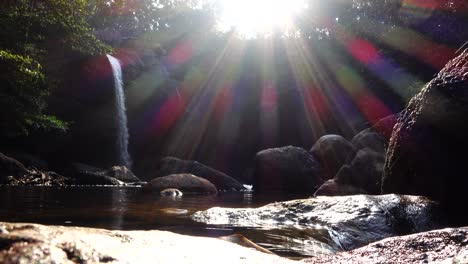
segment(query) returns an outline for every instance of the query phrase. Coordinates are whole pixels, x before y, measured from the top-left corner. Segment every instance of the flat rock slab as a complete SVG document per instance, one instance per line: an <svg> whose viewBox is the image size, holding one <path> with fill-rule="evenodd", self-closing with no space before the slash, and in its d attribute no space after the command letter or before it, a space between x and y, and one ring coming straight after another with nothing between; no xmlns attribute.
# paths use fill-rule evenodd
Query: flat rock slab
<svg viewBox="0 0 468 264"><path fill-rule="evenodd" d="M213 238L186 236L164 231L113 231L102 229L56 226L48 226L36 224L24 224L0 222L0 263L139 263L260 263L296 263L288 259L264 253L219 239Z"/></svg>
<svg viewBox="0 0 468 264"><path fill-rule="evenodd" d="M350 250L389 237L431 230L438 227L437 221L439 214L436 204L423 197L399 195L361 195L334 197L323 196L314 198L304 199L273 203L259 208L244 208L240 209L230 208L221 208L217 207L195 213L191 218L196 221L213 225L234 226L263 228L311 228L317 230L325 229L328 233L328 244L338 250Z"/></svg>
<svg viewBox="0 0 468 264"><path fill-rule="evenodd" d="M312 258L304 259L303 262L316 264L341 263L364 263L368 264L387 263L401 264L414 263L468 263L468 226L463 228L445 229L416 234L405 236L388 238L348 252L344 252L333 255L322 255Z"/></svg>

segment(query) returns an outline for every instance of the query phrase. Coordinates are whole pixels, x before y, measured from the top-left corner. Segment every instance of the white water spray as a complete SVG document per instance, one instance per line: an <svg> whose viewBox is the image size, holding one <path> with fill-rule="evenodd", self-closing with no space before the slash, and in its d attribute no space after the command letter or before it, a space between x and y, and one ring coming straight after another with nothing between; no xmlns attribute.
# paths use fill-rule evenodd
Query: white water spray
<svg viewBox="0 0 468 264"><path fill-rule="evenodd" d="M117 139L118 159L119 165L123 165L130 169L131 165L131 158L128 151L128 146L129 134L127 126L127 120L125 102L125 96L123 88L122 73L121 66L119 60L111 55L106 55L111 65L114 79L117 121L118 128L117 135Z"/></svg>

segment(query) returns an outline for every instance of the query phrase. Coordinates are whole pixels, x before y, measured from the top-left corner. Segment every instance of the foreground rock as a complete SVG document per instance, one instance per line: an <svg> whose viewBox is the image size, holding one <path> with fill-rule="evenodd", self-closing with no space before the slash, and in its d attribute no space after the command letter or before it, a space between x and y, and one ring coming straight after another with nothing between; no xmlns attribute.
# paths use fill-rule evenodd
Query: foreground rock
<svg viewBox="0 0 468 264"><path fill-rule="evenodd" d="M438 210L435 204L422 197L390 195L377 196L355 195L357 196L322 197L274 203L255 209L212 208L208 210L195 213L192 217L195 221L216 225L231 226L281 228L311 228L317 230L327 230L328 242L335 248L341 250L349 250L389 237L434 229L437 225Z"/></svg>
<svg viewBox="0 0 468 264"><path fill-rule="evenodd" d="M139 263L265 263L295 263L289 260L273 255L264 253L215 238L194 237L161 231L112 231L101 229L82 228L76 227L48 226L29 224L0 223L0 263Z"/></svg>
<svg viewBox="0 0 468 264"><path fill-rule="evenodd" d="M384 193L395 193L424 195L440 201L452 211L450 212L457 214L456 219L464 218L460 223L466 223L467 215L460 207L468 204L468 196L465 191L468 184L468 177L466 177L466 167L468 143L468 122L466 122L468 114L468 49L465 49L459 56L452 60L439 72L437 76L422 89L420 93L413 97L408 105L399 118L394 128L387 154L382 189Z"/></svg>
<svg viewBox="0 0 468 264"><path fill-rule="evenodd" d="M322 168L320 164L314 157L314 156L304 149L298 147L288 146L287 147L268 149L257 153L255 158L254 181L254 190L258 192L267 193L300 193L313 194L324 180L322 174Z"/></svg>
<svg viewBox="0 0 468 264"><path fill-rule="evenodd" d="M217 187L207 180L203 178L190 174L174 174L166 176L157 178L152 180L142 187L149 191L160 192L169 189L175 189L179 190L184 193L201 194L217 194Z"/></svg>
<svg viewBox="0 0 468 264"><path fill-rule="evenodd" d="M205 179L209 181L215 185L219 190L236 190L238 191L244 189L243 185L240 182L224 173L209 167L200 163L196 161L192 161L182 160L177 158L171 157L166 157L161 160L159 164L159 169L156 173L156 177L161 177L173 174L192 174Z"/></svg>
<svg viewBox="0 0 468 264"><path fill-rule="evenodd" d="M405 236L388 238L348 252L344 252L333 255L323 255L303 260L306 263L322 264L335 263L393 263L397 264L418 263L468 263L468 227L463 228L445 229Z"/></svg>

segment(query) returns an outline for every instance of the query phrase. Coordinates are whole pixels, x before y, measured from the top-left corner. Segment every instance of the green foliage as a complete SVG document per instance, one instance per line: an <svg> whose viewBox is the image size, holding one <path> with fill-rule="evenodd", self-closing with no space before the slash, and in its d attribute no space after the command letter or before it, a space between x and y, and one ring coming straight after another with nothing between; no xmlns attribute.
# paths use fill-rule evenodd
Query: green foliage
<svg viewBox="0 0 468 264"><path fill-rule="evenodd" d="M48 91L44 74L41 65L36 61L28 57L14 54L4 50L0 50L0 104L2 108L0 112L0 125L2 133L10 135L28 134L31 129L37 128L46 129L46 130L55 128L63 130L66 129L66 123L60 121L53 117L42 114L46 106L45 100L48 95Z"/></svg>
<svg viewBox="0 0 468 264"><path fill-rule="evenodd" d="M70 60L77 56L97 55L109 52L111 48L100 41L93 35L93 28L89 25L88 21L93 14L88 0L13 0L0 3L0 22L3 26L0 32L0 104L2 108L0 115L0 126L3 134L14 135L27 134L35 129L44 130L57 129L65 131L67 124L53 116L45 115L49 93L55 85L60 84L64 75L62 71Z"/></svg>
<svg viewBox="0 0 468 264"><path fill-rule="evenodd" d="M73 1L65 0L46 0L42 1L22 0L17 0L14 4L10 4L1 8L0 13L0 23L7 26L0 31L0 46L16 52L34 57L52 52L57 52L57 48L62 49L66 52L72 51L89 55L95 55L104 53L110 51L110 48L97 39L93 34L93 30L87 22L93 14L89 9L89 0L77 0Z"/></svg>

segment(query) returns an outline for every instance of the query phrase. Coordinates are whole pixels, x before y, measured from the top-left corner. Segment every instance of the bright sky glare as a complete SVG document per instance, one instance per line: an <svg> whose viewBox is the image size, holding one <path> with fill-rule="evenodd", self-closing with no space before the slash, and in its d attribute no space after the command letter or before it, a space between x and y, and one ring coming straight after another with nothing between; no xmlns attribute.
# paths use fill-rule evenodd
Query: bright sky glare
<svg viewBox="0 0 468 264"><path fill-rule="evenodd" d="M254 38L259 35L268 34L274 30L287 31L293 24L293 17L302 10L308 8L304 0L217 0L221 6L221 13L218 19L218 30L225 32L234 29L242 36L248 38Z"/></svg>

